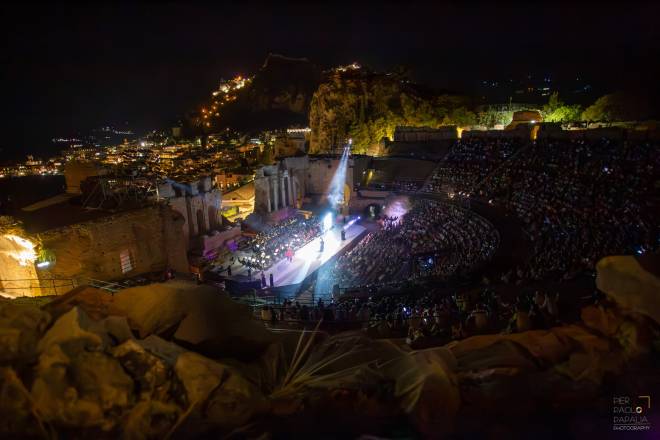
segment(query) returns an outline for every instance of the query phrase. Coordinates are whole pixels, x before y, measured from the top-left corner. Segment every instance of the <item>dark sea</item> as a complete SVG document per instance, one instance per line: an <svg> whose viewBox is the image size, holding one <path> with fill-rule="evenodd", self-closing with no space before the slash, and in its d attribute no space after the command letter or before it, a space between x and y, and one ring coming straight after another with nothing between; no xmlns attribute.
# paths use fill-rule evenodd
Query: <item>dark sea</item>
<svg viewBox="0 0 660 440"><path fill-rule="evenodd" d="M49 176L29 176L4 178L0 179L0 214L9 214L14 211L39 201L61 193L65 191L65 180L63 175Z"/></svg>

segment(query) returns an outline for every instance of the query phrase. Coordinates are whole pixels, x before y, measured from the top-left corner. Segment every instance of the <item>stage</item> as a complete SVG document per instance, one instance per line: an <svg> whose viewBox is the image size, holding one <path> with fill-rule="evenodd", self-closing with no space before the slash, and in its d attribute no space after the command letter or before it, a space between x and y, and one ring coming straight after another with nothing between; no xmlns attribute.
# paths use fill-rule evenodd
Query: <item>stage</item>
<svg viewBox="0 0 660 440"><path fill-rule="evenodd" d="M297 285L301 283L323 265L344 249L352 244L355 240L360 238L366 229L362 226L353 223L346 230L346 240L341 241L341 225L336 225L323 235L324 243L324 251L320 253L320 237L315 239L296 251L293 259L290 263L285 257L263 272L269 285L269 275L273 273L274 287ZM247 281L247 268L236 262L232 267L232 279L238 281ZM261 271L252 270L252 280L261 280Z"/></svg>

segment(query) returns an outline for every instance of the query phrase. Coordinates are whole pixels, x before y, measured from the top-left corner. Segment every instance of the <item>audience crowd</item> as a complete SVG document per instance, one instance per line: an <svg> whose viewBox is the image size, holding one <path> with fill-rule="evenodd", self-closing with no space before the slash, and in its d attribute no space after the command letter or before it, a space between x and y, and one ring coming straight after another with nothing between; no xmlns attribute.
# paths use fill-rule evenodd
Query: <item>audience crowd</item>
<svg viewBox="0 0 660 440"><path fill-rule="evenodd" d="M651 141L575 140L540 140L533 142L504 139L465 139L457 142L423 187L409 182L393 184L392 190L414 191L453 198L478 199L500 208L521 220L524 235L531 245L531 257L522 265L502 273L499 286L515 290L509 301L504 301L491 286L477 289L479 293L459 294L453 284L427 283L428 276L445 279L470 273L491 259L499 243L499 234L487 220L456 204L426 199L414 200L410 211L400 217L379 217L380 226L322 271L317 282L333 285L333 299L310 306L286 300L282 306L264 306L259 313L262 320L273 326L308 327L320 320L339 329L360 327L376 337L404 337L414 347L439 344L473 334L520 331L551 326L560 322L558 288L548 292L547 286L556 286L585 271L593 271L597 261L606 255L657 252L660 242L656 212L657 189L654 185L660 174L660 147ZM317 222L311 227L293 221L259 236L251 244L257 254L264 249L274 258L287 247L292 227L303 239L301 244L319 234ZM436 264L416 272L415 258L433 254ZM510 283L540 286L534 293L519 293ZM352 293L339 296L339 287Z"/></svg>
<svg viewBox="0 0 660 440"><path fill-rule="evenodd" d="M540 291L519 295L512 301L506 302L493 290L487 288L471 295L448 294L432 287L417 288L404 290L396 294L384 295L375 294L367 297L343 297L340 301L327 304L321 299L312 307L295 301L287 300L280 306L263 306L259 312L259 318L270 326L297 328L311 326L321 320L326 328L349 329L361 328L376 337L407 337L407 342L412 345L420 345L444 343L471 335L498 332L514 332L547 328L557 324L560 320L559 307L559 294Z"/></svg>
<svg viewBox="0 0 660 440"><path fill-rule="evenodd" d="M652 186L660 171L660 150L656 144L649 142L622 142L605 139L593 140L540 140L521 147L517 141L500 139L490 142L482 140L459 141L443 165L438 167L426 191L442 191L450 187L461 189L505 208L523 221L525 232L533 245L533 256L525 266L514 268L501 276L502 281L520 283L527 280L568 279L585 270L593 270L597 261L606 255L641 253L658 249L658 224L650 206Z"/></svg>
<svg viewBox="0 0 660 440"><path fill-rule="evenodd" d="M399 179L394 180L385 182L373 182L360 188L363 189L383 191L408 192L413 193L418 191L422 188L423 184L423 180Z"/></svg>
<svg viewBox="0 0 660 440"><path fill-rule="evenodd" d="M412 209L400 218L383 217L380 221L381 227L378 231L370 233L348 252L339 256L330 269L323 274L342 288L371 283L382 283L416 276L413 270L415 256L432 254L441 249L446 256L441 264L436 264L431 272L426 271L425 275L430 275L448 278L454 275L465 275L478 265L489 260L496 249L499 241L498 233L488 221L470 211L454 205L431 200L421 199L414 201Z"/></svg>
<svg viewBox="0 0 660 440"><path fill-rule="evenodd" d="M506 160L512 157L524 145L520 140L508 139L468 139L459 140L453 145L445 159L439 163L434 172L420 191L430 193L443 193L457 195L468 193L487 176L494 171Z"/></svg>

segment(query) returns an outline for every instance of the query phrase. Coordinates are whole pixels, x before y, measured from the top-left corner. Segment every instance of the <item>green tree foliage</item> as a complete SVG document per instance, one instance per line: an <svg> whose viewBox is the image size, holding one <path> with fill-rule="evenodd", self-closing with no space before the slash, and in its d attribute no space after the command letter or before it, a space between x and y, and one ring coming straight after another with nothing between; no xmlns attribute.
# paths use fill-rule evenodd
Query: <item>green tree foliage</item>
<svg viewBox="0 0 660 440"><path fill-rule="evenodd" d="M544 115L549 114L553 112L560 107L564 105L564 103L560 100L558 92L553 92L549 97L548 102L545 106L544 104L543 111Z"/></svg>
<svg viewBox="0 0 660 440"><path fill-rule="evenodd" d="M461 106L452 110L450 114L450 120L453 124L458 126L463 127L474 125L477 123L477 115L463 106Z"/></svg>
<svg viewBox="0 0 660 440"><path fill-rule="evenodd" d="M543 117L545 122L555 122L559 123L566 122L572 122L580 120L582 113L582 108L579 104L571 105L565 104L559 97L558 92L554 92L550 96L547 104L542 108Z"/></svg>
<svg viewBox="0 0 660 440"><path fill-rule="evenodd" d="M544 115L544 122L572 122L579 121L581 117L582 113L582 107L576 103L575 105L563 105L554 109L551 113Z"/></svg>
<svg viewBox="0 0 660 440"><path fill-rule="evenodd" d="M350 76L337 76L321 85L313 97L310 112L310 126L312 130L313 152L328 151L348 138L352 138L354 152L364 152L381 142L383 138L392 138L396 126L425 126L436 128L443 124L462 125L470 125L476 122L476 115L465 106L465 98L449 95L436 95L427 91L419 90L405 81L400 81L397 76L377 75L357 78Z"/></svg>
<svg viewBox="0 0 660 440"><path fill-rule="evenodd" d="M605 95L597 99L594 104L586 108L582 114L582 119L589 121L619 121L640 120L649 117L649 108L648 101L640 96L632 95L621 92L617 92L611 94Z"/></svg>
<svg viewBox="0 0 660 440"><path fill-rule="evenodd" d="M501 125L505 126L511 123L513 116L513 111L508 110L504 110L486 109L486 110L479 112L477 116L477 124L484 126L488 128L492 128L497 125Z"/></svg>

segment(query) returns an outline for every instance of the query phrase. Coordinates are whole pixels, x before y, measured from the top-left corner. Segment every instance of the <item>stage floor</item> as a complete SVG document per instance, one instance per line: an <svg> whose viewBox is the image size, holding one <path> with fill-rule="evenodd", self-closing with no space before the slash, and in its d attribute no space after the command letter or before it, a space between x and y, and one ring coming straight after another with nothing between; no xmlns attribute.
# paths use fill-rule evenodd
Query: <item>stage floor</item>
<svg viewBox="0 0 660 440"><path fill-rule="evenodd" d="M296 251L292 262L288 262L286 258L278 262L265 271L267 283L269 282L269 273L273 274L275 287L299 284L320 267L362 235L366 229L362 226L353 223L346 230L346 240L341 242L341 227L337 225L323 236L325 243L323 253L319 252L320 248L320 238L317 238ZM232 268L233 279L244 279L247 275L247 268L235 262ZM258 280L261 276L261 271L252 271L252 280Z"/></svg>

